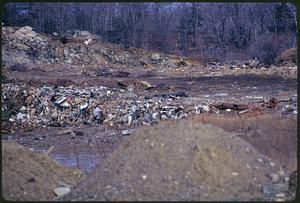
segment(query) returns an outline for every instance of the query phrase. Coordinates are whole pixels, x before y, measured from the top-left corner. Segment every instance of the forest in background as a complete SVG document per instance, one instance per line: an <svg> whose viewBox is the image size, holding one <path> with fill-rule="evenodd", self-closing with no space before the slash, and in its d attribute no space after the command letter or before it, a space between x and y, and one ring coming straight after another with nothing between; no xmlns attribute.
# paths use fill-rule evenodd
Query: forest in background
<svg viewBox="0 0 300 203"><path fill-rule="evenodd" d="M296 8L293 4L285 3L145 3L35 3L8 3L4 5L2 20L5 26L32 26L35 31L49 34L56 32L62 36L69 31L80 30L86 30L91 33L99 35L103 41L118 44L126 48L133 47L164 52L170 54L184 55L203 60L227 61L234 60L244 60L250 58L256 58L267 64L272 64L277 55L284 50L296 46L297 23L296 18Z"/></svg>

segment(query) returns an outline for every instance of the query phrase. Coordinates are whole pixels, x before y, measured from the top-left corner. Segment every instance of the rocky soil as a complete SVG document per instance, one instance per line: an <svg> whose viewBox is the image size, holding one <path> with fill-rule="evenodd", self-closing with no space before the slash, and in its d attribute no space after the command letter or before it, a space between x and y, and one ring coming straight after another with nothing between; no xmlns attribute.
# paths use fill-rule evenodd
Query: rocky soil
<svg viewBox="0 0 300 203"><path fill-rule="evenodd" d="M62 40L56 35L47 35L34 32L31 27L2 27L2 36L2 127L2 164L3 193L6 199L17 200L114 200L285 200L294 198L297 172L297 67L292 60L284 61L296 50L288 51L278 57L278 64L267 66L256 60L238 61L222 64L215 62L205 63L189 58L170 55L132 48L126 49L119 46L102 42L100 38L83 31L78 31L66 40ZM77 184L82 175L68 175L80 169L86 178ZM74 170L60 166L49 157L68 167L78 169ZM62 188L55 191L61 193L55 195L54 188ZM21 147L11 141L19 143ZM70 193L62 197L63 193Z"/></svg>

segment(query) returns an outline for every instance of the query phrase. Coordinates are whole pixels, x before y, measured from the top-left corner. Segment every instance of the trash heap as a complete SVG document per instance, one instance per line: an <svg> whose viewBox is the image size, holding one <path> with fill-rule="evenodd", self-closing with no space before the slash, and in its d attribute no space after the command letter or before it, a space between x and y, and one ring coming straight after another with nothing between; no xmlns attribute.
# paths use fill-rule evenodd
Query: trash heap
<svg viewBox="0 0 300 203"><path fill-rule="evenodd" d="M125 65L129 67L165 67L163 66L172 67L191 66L196 64L188 62L189 58L156 53L135 48L125 49L118 45L102 42L100 37L85 31L74 30L61 36L57 33L53 33L50 35L34 32L32 27L28 26L20 27L14 27L4 26L2 29L2 53L4 66L9 66L18 63L42 65L43 64L69 64L76 65L91 64L99 66L100 65Z"/></svg>
<svg viewBox="0 0 300 203"><path fill-rule="evenodd" d="M116 124L129 125L135 124L139 125L147 124L149 125L159 120L174 119L179 119L187 117L187 113L184 109L179 97L168 98L156 97L149 99L140 98L132 92L122 89L101 87L87 87L83 88L75 87L64 87L60 86L56 88L52 86L43 86L39 88L31 87L24 85L20 86L13 84L3 84L2 89L2 121L6 123L4 127L8 130L27 130L43 126L64 127L107 123L112 126Z"/></svg>
<svg viewBox="0 0 300 203"><path fill-rule="evenodd" d="M151 95L143 97L142 95L138 96L130 85L126 88L110 88L102 86L90 86L86 87L70 86L65 87L61 86L56 87L52 86L33 87L25 85L18 85L10 83L2 84L2 120L5 124L4 131L19 130L25 131L47 126L56 127L67 127L84 125L107 124L110 126L117 126L121 125L125 126L148 125L154 124L161 120L173 120L182 119L192 115L205 113L216 114L239 114L250 113L254 111L275 111L280 114L284 115L297 114L297 110L296 97L289 100L281 100L277 101L275 106L268 107L269 102L243 104L227 103L215 104L213 98L209 99L191 100L187 93L180 91L173 93L155 93Z"/></svg>

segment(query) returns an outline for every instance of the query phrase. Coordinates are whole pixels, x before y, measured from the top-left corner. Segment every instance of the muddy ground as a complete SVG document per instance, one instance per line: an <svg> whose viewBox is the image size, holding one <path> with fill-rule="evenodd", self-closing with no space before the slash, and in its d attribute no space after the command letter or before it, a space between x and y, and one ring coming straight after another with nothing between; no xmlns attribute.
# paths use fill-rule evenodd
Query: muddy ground
<svg viewBox="0 0 300 203"><path fill-rule="evenodd" d="M171 101L182 105L187 108L196 104L213 104L223 102L229 102L241 104L254 104L274 98L278 100L286 100L273 109L269 109L259 112L252 112L240 115L235 111L224 112L218 115L210 113L189 116L183 120L191 120L191 131L184 131L180 136L191 136L196 139L192 129L196 129L199 122L208 123L223 129L226 136L233 135L237 138L231 145L239 145L250 144L254 151L251 155L251 163L263 156L267 167L262 167L262 171L250 170L246 169L236 177L228 171L218 171L217 168L228 161L219 160L205 166L199 165L195 167L209 167L204 170L213 171L212 174L203 171L198 174L196 171L191 172L199 177L206 176L209 180L214 174L225 173L222 178L227 178L232 186L231 190L222 191L223 186L217 177L206 183L210 189L203 189L201 193L196 192L199 185L193 181L177 187L160 178L171 172L176 174L180 169L189 170L185 164L193 163L191 155L188 151L191 147L183 147L187 152L181 155L188 159L177 168L176 149L180 146L186 146L186 141L171 131L184 130L185 124L166 123L163 129L157 131L155 125L146 127L139 125L116 125L100 124L89 126L72 126L71 129L74 134L64 132L65 128L59 127L42 127L26 132L19 131L2 135L2 140L16 141L23 146L39 152L47 152L50 157L64 166L82 170L88 176L71 193L62 199L67 200L91 199L96 200L180 200L217 200L226 200L262 200L278 198L277 193L284 193L284 199L292 199L293 195L288 188L266 197L262 190L265 184L271 181L270 174L277 173L283 174L279 182L288 186L290 180L283 180L297 170L297 112L282 111L286 105L296 105L297 97L297 79L286 79L276 76L241 75L194 77L165 77L145 76L143 71L138 72L131 69L133 77L100 77L88 75L69 75L61 72L56 69L45 71L30 71L22 73L4 70L9 82L28 85L37 87L44 84L61 86L104 86L119 89L118 82L128 85L133 84L135 93L139 99L159 93L182 91L186 92L189 96ZM168 140L175 139L173 143L169 143L168 147L174 146L174 151L164 151L160 154L159 150L141 153L142 141L152 134L157 135L153 138L157 143L170 128ZM152 167L150 159L148 165L139 164L137 168L123 177L123 172L114 171L124 165L130 166L131 160L140 159L146 163L149 157L150 152L152 159L158 159L173 169L163 170L159 167ZM238 168L245 164L246 156L238 156L237 151L232 150L230 156L236 157L225 168ZM151 168L151 174L157 174L145 185L138 179L133 179ZM5 180L3 187L15 187L21 180L14 178ZM141 81L146 81L157 88L147 90L139 85ZM41 193L31 197L31 199L54 199L53 194L47 197ZM133 129L139 133L125 136L121 132L127 129ZM251 182L243 184L250 177L259 177L261 183ZM105 177L103 164L112 170L109 175L109 179ZM121 153L128 153L128 162L120 161ZM20 167L15 177L22 176L21 164L12 167ZM24 196L8 195L7 199L18 199ZM222 140L210 144L213 148L217 148ZM208 131L214 136L214 131L219 132L219 128L213 128ZM121 186L113 189L104 187L112 184ZM166 186L166 190L153 190L153 188ZM159 159L168 157L167 153L171 153L168 162ZM183 181L178 174L175 183ZM115 160L116 165L108 166L111 160ZM9 171L1 176L11 177ZM211 157L201 158L209 162ZM5 172L9 166L5 164L3 168ZM45 173L37 170L37 176ZM272 163L273 168L271 170L267 163ZM4 158L8 152L2 150ZM133 148L124 149L129 144ZM244 192L251 189L251 193ZM17 155L22 158L22 153ZM217 135L216 140L221 139ZM32 193L38 192L32 189ZM15 193L21 193L17 189ZM140 188L141 184L145 187Z"/></svg>

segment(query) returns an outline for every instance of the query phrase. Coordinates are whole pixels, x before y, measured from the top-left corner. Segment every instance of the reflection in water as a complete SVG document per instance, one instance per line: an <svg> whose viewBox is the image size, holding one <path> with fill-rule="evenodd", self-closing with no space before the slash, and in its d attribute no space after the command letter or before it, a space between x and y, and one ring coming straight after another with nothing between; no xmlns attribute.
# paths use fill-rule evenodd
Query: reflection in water
<svg viewBox="0 0 300 203"><path fill-rule="evenodd" d="M76 168L77 168L89 174L91 173L96 166L103 158L103 156L98 154L94 154L78 153L70 152L72 153L51 153L49 156L57 161L62 164L69 167Z"/></svg>
<svg viewBox="0 0 300 203"><path fill-rule="evenodd" d="M99 146L92 146L82 145L74 147L57 148L50 153L49 156L55 160L63 165L68 167L77 168L83 171L88 174L90 174L101 161L109 155L110 155L114 146L113 144L102 144Z"/></svg>

